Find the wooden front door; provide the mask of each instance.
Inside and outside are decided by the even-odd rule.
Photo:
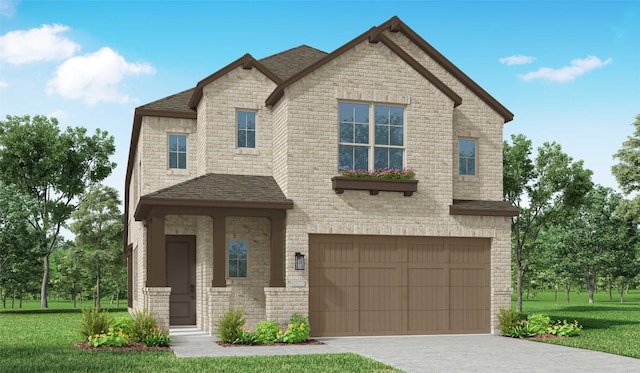
[[[169,316],[170,314],[170,325],[195,325],[196,321],[196,270],[195,266],[196,262],[196,245],[195,236],[178,236],[166,235],[166,264],[167,286],[171,287]]]

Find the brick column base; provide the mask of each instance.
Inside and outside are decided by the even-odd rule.
[[[217,321],[229,310],[230,304],[231,287],[212,287],[207,290],[209,290],[209,320],[205,322],[204,328],[210,335],[217,335]]]
[[[147,287],[143,289],[144,303],[144,307],[154,315],[157,319],[157,326],[163,329],[169,331],[169,312],[171,287]]]
[[[276,321],[280,324],[281,328],[286,328],[289,322],[291,315],[295,313],[304,316],[308,316],[309,289],[305,287],[293,287],[289,288],[281,287],[264,287],[266,302],[266,319],[272,321]]]

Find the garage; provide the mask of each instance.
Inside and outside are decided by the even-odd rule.
[[[312,336],[335,336],[482,333],[490,333],[490,239],[481,238],[329,235],[309,235],[309,320],[312,327]]]

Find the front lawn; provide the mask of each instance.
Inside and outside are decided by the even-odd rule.
[[[588,304],[587,293],[571,293],[570,303],[566,302],[564,293],[560,291],[558,303],[554,302],[554,292],[546,289],[544,293],[538,291],[529,300],[523,299],[523,312],[527,314],[536,313],[543,313],[550,316],[552,320],[566,320],[570,322],[577,320],[584,328],[581,336],[577,337],[543,340],[543,342],[606,352],[640,359],[640,290],[633,290],[625,296],[624,303],[620,303],[618,294],[613,294],[613,300],[609,300],[608,294],[602,293],[595,294],[595,304]],[[515,310],[515,296],[512,306]]]
[[[314,371],[331,372],[397,372],[397,370],[375,361],[355,354],[329,354],[261,357],[205,358],[191,358],[179,359],[171,352],[112,352],[106,351],[94,352],[77,349],[73,344],[81,340],[76,331],[81,316],[80,311],[66,310],[48,310],[41,312],[37,310],[0,312],[0,371],[5,372],[184,372],[302,372],[313,366]],[[115,316],[124,315],[125,310],[111,310],[110,313]]]

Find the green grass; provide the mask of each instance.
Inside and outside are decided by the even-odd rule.
[[[577,321],[584,327],[582,335],[577,337],[545,340],[543,342],[611,353],[640,359],[640,290],[633,290],[625,296],[624,303],[620,303],[618,294],[613,294],[613,300],[609,300],[607,293],[595,293],[594,304],[589,304],[586,292],[571,294],[570,303],[566,302],[564,292],[560,292],[558,302],[554,302],[554,292],[548,290],[543,293],[539,291],[529,300],[523,299],[523,312],[527,314],[534,313],[543,313],[549,315],[553,321],[558,320]],[[515,296],[512,306],[515,310]]]
[[[313,366],[314,371],[331,372],[397,372],[397,370],[370,359],[352,353],[287,356],[211,358],[191,358],[179,359],[171,352],[112,352],[108,351],[92,352],[75,348],[74,343],[79,342],[81,338],[77,332],[81,315],[79,310],[48,310],[44,312],[33,310],[13,311],[0,312],[0,371],[5,372],[187,372],[302,372]],[[110,314],[116,317],[125,315],[126,310],[109,310]]]

